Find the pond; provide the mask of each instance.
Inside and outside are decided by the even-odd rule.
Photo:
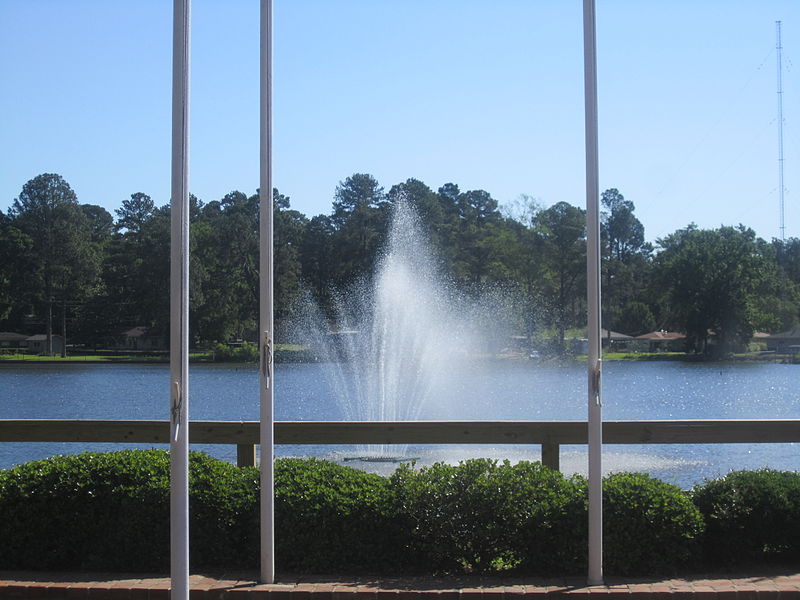
[[[800,366],[776,364],[708,364],[676,362],[609,362],[604,367],[603,392],[605,420],[800,418]],[[0,418],[105,419],[168,419],[168,365],[88,364],[0,364]],[[421,419],[492,420],[586,420],[586,370],[580,363],[563,366],[512,361],[474,362],[449,380],[448,388],[436,389],[419,413]],[[707,445],[607,445],[604,449],[604,470],[640,470],[685,488],[733,469],[771,468],[800,470],[799,444],[711,444]],[[190,413],[192,420],[258,420],[258,374],[254,366],[192,365],[190,372]],[[276,420],[345,420],[345,414],[326,376],[326,366],[317,364],[282,364],[276,366],[275,409]],[[439,460],[454,462],[473,456],[515,460],[539,460],[538,446],[436,446],[407,448],[407,452],[425,464]],[[117,449],[125,446],[108,444],[0,443],[0,468],[59,453]],[[312,455],[342,460],[350,449],[330,446],[277,446],[277,456]],[[585,446],[564,446],[561,450],[561,471],[585,473],[587,458]],[[235,446],[196,447],[224,459],[235,461]]]

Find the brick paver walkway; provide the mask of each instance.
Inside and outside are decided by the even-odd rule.
[[[494,600],[528,598],[570,600],[602,599],[607,600],[673,600],[682,599],[709,600],[800,600],[800,572],[785,570],[720,577],[697,576],[677,579],[635,579],[607,578],[604,586],[587,587],[582,579],[538,579],[448,578],[348,579],[321,577],[281,577],[281,582],[269,585],[258,585],[255,573],[231,573],[219,576],[195,575],[191,577],[191,600],[320,600],[403,599],[407,598],[447,600],[473,599]],[[0,599],[51,600],[169,600],[169,578],[134,575],[87,573],[12,572],[0,571]]]

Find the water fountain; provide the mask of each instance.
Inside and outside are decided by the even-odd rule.
[[[307,306],[308,316],[292,336],[316,351],[344,421],[394,421],[463,419],[468,420],[583,420],[585,413],[585,372],[582,365],[490,359],[489,339],[501,340],[512,331],[503,324],[509,295],[493,290],[480,299],[467,299],[446,282],[414,209],[402,201],[396,205],[385,249],[372,275],[335,294],[333,319],[327,320],[312,303]],[[422,465],[440,461],[453,464],[477,456],[516,461],[539,459],[538,450],[528,446],[411,446],[362,446],[352,451],[331,451],[323,457],[386,475],[394,471],[397,462],[415,459]],[[678,470],[694,464],[690,461],[661,456],[648,450],[609,453],[608,470]],[[586,473],[587,455],[583,449],[562,452],[563,471]]]
[[[334,295],[335,315],[333,329],[319,315],[306,321],[306,338],[326,365],[326,371],[346,420],[389,421],[417,420],[424,409],[465,364],[476,347],[477,337],[471,326],[471,308],[445,281],[424,235],[416,212],[404,201],[396,204],[385,250],[379,259],[373,275]],[[401,447],[370,446],[359,450],[357,459],[375,461],[391,461],[404,454]]]

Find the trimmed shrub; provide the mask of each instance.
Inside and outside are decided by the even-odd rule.
[[[694,488],[692,496],[694,502],[704,516],[707,526],[704,542],[704,559],[710,566],[734,566],[745,562],[796,561],[800,556],[800,473],[767,469],[733,472],[722,478],[707,482]]]
[[[18,466],[4,472],[0,485],[0,540],[0,565],[8,569],[110,569],[159,570],[168,565],[169,515],[168,483],[169,459],[165,451],[127,451],[107,454],[87,453],[75,456],[59,456]]]
[[[281,571],[329,573],[487,572],[505,570],[527,575],[582,574],[586,568],[587,486],[584,477],[567,478],[536,463],[509,464],[479,458],[454,466],[438,464],[420,469],[403,465],[388,479],[318,459],[279,459],[275,462],[276,556]],[[157,449],[57,457],[25,464],[0,473],[0,568],[150,571],[165,571],[169,564],[169,453]],[[609,575],[668,574],[688,565],[702,547],[709,565],[734,565],[775,559],[796,560],[800,555],[800,473],[765,470],[739,473],[696,487],[691,496],[645,474],[620,473],[604,479],[604,568]],[[190,455],[190,527],[192,568],[257,568],[259,554],[258,469],[238,467],[193,451]],[[703,542],[704,517],[708,524]]]
[[[656,574],[672,574],[695,558],[697,549],[704,527],[702,516],[688,496],[678,488],[642,473],[619,473],[608,476],[603,483],[604,547],[604,571],[611,575]]]
[[[586,479],[579,477],[568,478],[537,463],[522,462],[515,465],[477,458],[454,466],[438,464],[417,471],[409,467],[400,468],[392,478],[398,509],[409,536],[407,542],[410,553],[418,557],[414,567],[421,570],[450,571],[489,571],[501,568],[514,568],[516,572],[531,575],[566,575],[584,573],[587,563],[588,516]],[[604,565],[607,573],[620,575],[666,573],[675,572],[693,558],[698,540],[703,530],[702,516],[686,495],[678,488],[643,474],[620,473],[604,479]]]
[[[24,464],[0,473],[0,566],[10,569],[61,569],[163,571],[169,567],[169,455],[163,450],[127,450],[113,453],[87,453],[71,456],[60,456]],[[192,536],[191,561],[193,566],[252,566],[257,564],[257,553],[253,554],[253,535],[257,546],[258,532],[242,526],[247,522],[242,517],[253,510],[257,501],[252,482],[257,472],[253,469],[242,469],[193,451],[190,455],[190,531]]]
[[[259,348],[258,344],[250,343],[246,341],[239,346],[232,346],[221,343],[214,344],[211,349],[214,362],[245,362],[254,363],[259,361]]]
[[[382,570],[389,572],[396,570],[398,551],[396,522],[391,513],[390,492],[386,478],[314,458],[308,459],[279,459],[275,466],[275,484],[276,556],[279,567],[285,570],[309,572],[345,572],[352,573]]]
[[[573,538],[565,521],[570,513],[565,508],[575,496],[573,484],[559,473],[550,470],[537,463],[523,462],[513,466],[507,461],[500,464],[490,459],[472,459],[455,466],[439,463],[417,470],[408,466],[401,466],[391,478],[399,518],[406,533],[407,566],[418,570],[451,572],[458,571],[484,572],[523,564],[526,569],[538,572],[549,570],[558,559],[550,560],[552,553],[560,558],[572,554],[561,549],[569,546]]]
[[[224,461],[199,453],[190,453],[189,501],[190,511],[190,562],[193,568],[214,567],[257,568],[259,564],[260,547],[259,500],[259,470],[254,467],[237,467]]]
[[[576,476],[566,478],[558,471],[554,471],[538,463],[526,463],[522,462],[513,467],[519,481],[514,490],[514,495],[509,499],[517,526],[514,533],[521,557],[519,570],[527,574],[542,575],[557,575],[584,574],[587,562],[587,537],[588,533],[585,489],[583,478]]]

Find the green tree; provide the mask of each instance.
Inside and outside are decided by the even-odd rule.
[[[58,174],[42,174],[25,183],[19,196],[14,202],[10,211],[13,225],[31,239],[31,262],[30,283],[35,299],[45,311],[47,334],[47,352],[52,354],[53,304],[60,305],[65,312],[67,301],[84,301],[89,295],[99,273],[100,259],[96,246],[92,242],[92,226],[69,184]]]
[[[192,336],[195,341],[226,341],[231,338],[243,338],[247,332],[256,331],[258,322],[259,214],[259,195],[248,196],[240,191],[232,191],[219,201],[213,201],[203,206],[197,218],[192,224],[192,244],[195,260],[192,266],[195,271],[193,279],[198,287],[192,295],[190,309],[193,331]]]
[[[713,230],[700,230],[694,224],[657,241],[661,249],[655,259],[656,279],[667,295],[671,313],[669,325],[673,328],[687,334],[688,349],[709,354],[726,354],[751,340],[756,322],[764,317],[758,313],[758,298],[769,281],[770,265],[762,253],[753,231],[741,225],[737,227],[723,227]],[[708,344],[710,331],[715,333],[717,342],[713,348]]]
[[[11,224],[11,219],[6,217],[0,210],[0,322],[9,318],[15,309],[19,310],[23,304],[20,300],[25,296],[25,292],[23,282],[26,274],[31,267],[29,257],[32,242],[30,238]]]
[[[643,225],[634,214],[634,203],[628,200],[614,187],[603,192],[601,199],[604,210],[601,216],[603,321],[606,328],[636,335],[652,331],[655,321],[647,302],[646,293],[650,268],[651,245],[645,242]]]
[[[385,198],[383,189],[372,175],[356,173],[339,184],[336,189],[331,220],[335,228],[332,244],[337,257],[336,282],[337,287],[343,287],[353,280],[372,272],[378,252],[382,246],[386,230],[388,212],[384,208]]]
[[[800,285],[800,238],[790,238],[786,240],[773,240],[772,244],[776,263],[784,276],[790,281],[797,285]]]
[[[501,236],[502,215],[499,210],[497,201],[493,199],[489,193],[483,190],[471,190],[458,195],[456,202],[458,213],[458,223],[454,269],[456,277],[474,290],[480,290],[482,284],[492,281],[499,265],[496,259],[502,243],[498,243],[497,237]]]
[[[303,282],[319,307],[326,314],[331,314],[332,304],[331,292],[334,281],[334,272],[337,258],[333,250],[333,240],[335,232],[335,228],[330,217],[326,215],[317,215],[310,219],[304,228],[300,251],[300,257]]]
[[[768,284],[763,286],[757,300],[757,308],[761,318],[754,324],[757,330],[772,332],[779,332],[797,328],[800,324],[800,238],[791,238],[787,240],[774,240],[770,243],[758,239],[760,251],[768,261]]]
[[[123,200],[121,208],[116,210],[117,219],[115,227],[117,231],[123,231],[133,237],[140,236],[145,223],[155,214],[155,206],[153,201],[150,196],[141,192],[136,192],[128,199]]]
[[[290,198],[279,193],[277,189],[273,189],[274,210],[273,221],[275,251],[274,256],[275,284],[274,296],[275,308],[276,331],[284,325],[292,316],[295,312],[296,304],[300,298],[301,292],[302,265],[300,256],[304,238],[305,229],[308,223],[308,219],[298,211],[291,209]]]
[[[634,255],[642,253],[647,254],[651,250],[645,242],[643,225],[633,213],[635,209],[634,203],[628,200],[615,188],[610,188],[602,193],[601,202],[604,209],[601,225],[601,235],[607,246],[609,255],[620,262],[626,262]]]
[[[550,322],[557,332],[558,351],[566,352],[565,339],[566,329],[581,325],[584,319],[585,295],[581,292],[584,288],[586,265],[586,257],[585,212],[567,203],[562,201],[538,213],[535,221],[541,236],[541,250],[544,263],[544,276],[542,280],[542,289],[544,306],[549,316]]]
[[[542,208],[534,198],[523,195],[511,206],[504,207],[504,211],[508,216],[508,229],[513,235],[513,241],[507,246],[507,263],[512,273],[512,277],[520,292],[520,305],[521,329],[531,342],[545,325],[545,316],[541,309],[542,303],[543,281],[545,274],[545,264],[542,259],[543,253],[544,235],[538,224],[538,216]]]

